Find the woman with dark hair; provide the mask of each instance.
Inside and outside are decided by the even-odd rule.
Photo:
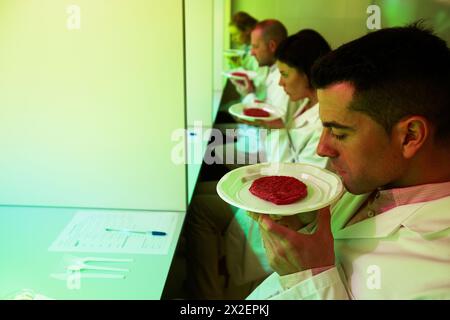
[[[289,37],[280,44],[275,53],[279,70],[281,75],[279,83],[288,95],[291,101],[285,123],[283,125],[286,131],[281,131],[278,144],[271,143],[272,147],[267,160],[271,162],[287,162],[291,161],[325,166],[325,160],[317,155],[315,149],[319,141],[322,126],[320,121],[317,94],[310,81],[312,66],[317,59],[332,50],[326,40],[316,31],[309,29],[305,29]]]
[[[284,88],[292,101],[298,101],[307,98],[309,99],[309,106],[317,104],[317,95],[310,82],[312,65],[320,57],[331,50],[330,46],[322,36],[314,30],[309,29],[305,29],[290,37],[281,43],[276,52],[277,64],[282,76],[279,84]]]
[[[242,11],[236,13],[232,16],[231,21],[229,27],[231,38],[232,45],[242,46],[243,45],[250,46],[250,36],[251,32],[257,23],[258,21],[247,13]]]
[[[231,45],[232,49],[227,51],[226,57],[228,58],[229,69],[243,68],[246,70],[257,71],[259,66],[257,61],[251,54],[251,33],[258,22],[254,17],[245,12],[240,11],[234,14],[231,19],[229,26]]]

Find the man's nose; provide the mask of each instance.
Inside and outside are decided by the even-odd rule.
[[[321,135],[319,143],[317,147],[317,154],[322,157],[326,157],[333,158],[337,157],[338,153],[337,151],[332,145],[329,140],[329,136],[326,131],[328,129],[324,128]]]

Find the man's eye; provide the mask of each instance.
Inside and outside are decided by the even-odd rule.
[[[332,132],[334,131],[330,131],[331,134],[333,138],[337,139],[338,140],[343,140],[348,136],[345,134],[336,134]]]

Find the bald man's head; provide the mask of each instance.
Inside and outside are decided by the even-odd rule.
[[[271,40],[275,41],[277,45],[287,38],[288,35],[287,30],[283,24],[279,21],[274,19],[267,19],[269,20],[264,20],[256,24],[255,28],[253,29],[258,29],[262,32],[264,40],[268,42]]]
[[[275,57],[275,52],[278,46],[281,42],[287,38],[287,31],[284,25],[278,20],[271,19],[269,20],[264,20],[256,24],[256,25],[251,34],[252,55],[254,55],[258,62],[260,66],[269,66],[274,64],[276,60]]]

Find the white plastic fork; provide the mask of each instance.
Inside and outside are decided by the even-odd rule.
[[[77,258],[73,259],[73,264],[67,266],[67,269],[72,271],[91,270],[106,271],[110,271],[129,272],[129,269],[123,268],[112,267],[102,266],[90,265],[89,262],[111,262],[115,263],[120,262],[132,262],[134,259],[123,259],[111,258],[91,257]]]
[[[117,274],[97,273],[80,273],[80,278],[85,279],[124,279],[126,278],[125,274]],[[58,280],[62,280],[67,281],[71,273],[54,273],[50,274],[50,278],[51,277]]]

